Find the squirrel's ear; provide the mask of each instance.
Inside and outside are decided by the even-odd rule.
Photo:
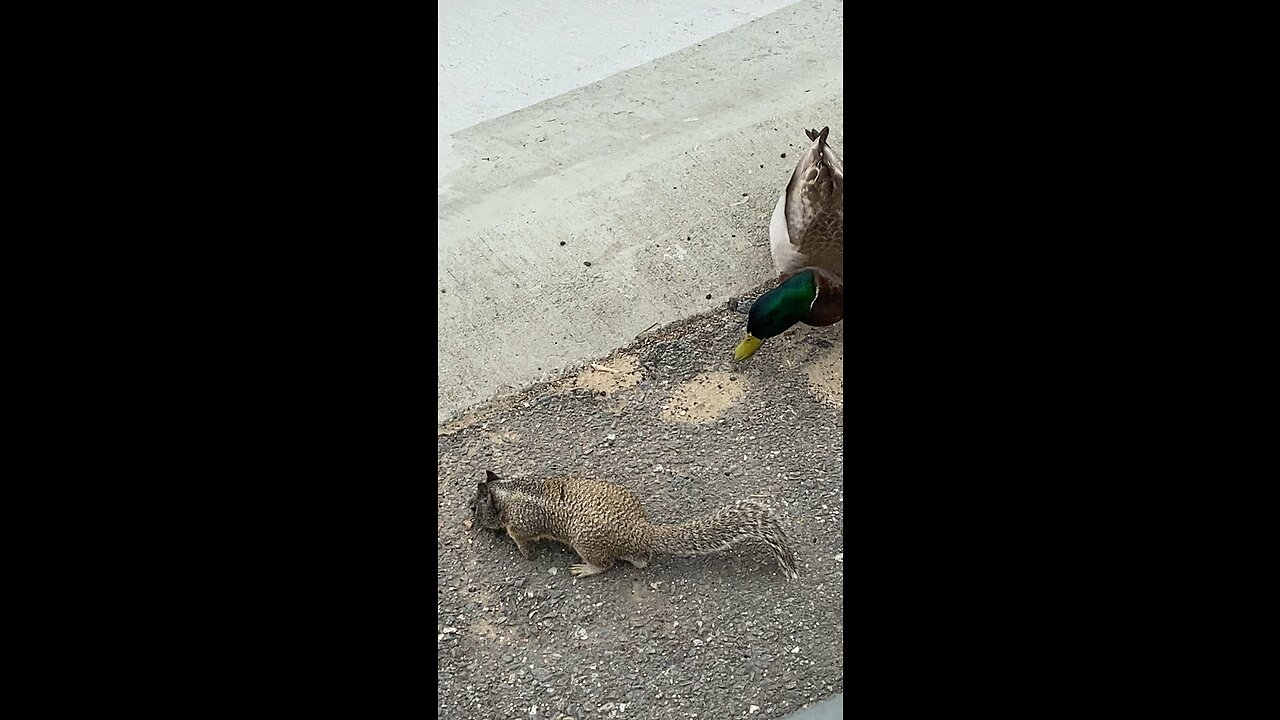
[[[490,482],[500,481],[500,478],[496,474],[491,471],[487,470],[486,473],[486,480]]]
[[[479,482],[477,488],[477,494],[481,497],[486,497],[489,493],[489,489],[487,483],[483,482]]]

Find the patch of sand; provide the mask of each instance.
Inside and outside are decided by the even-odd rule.
[[[741,375],[720,371],[699,374],[676,388],[669,403],[663,410],[661,417],[665,420],[677,422],[702,423],[710,421],[719,417],[745,394],[745,382]]]
[[[789,373],[803,372],[811,392],[827,404],[839,408],[843,408],[843,328],[817,328],[798,325],[796,330],[787,333],[780,337],[772,349],[767,342],[761,353],[771,349],[778,353],[781,371]]]
[[[468,413],[439,425],[437,431],[438,435],[452,435],[475,424],[479,417],[479,413],[474,412]]]
[[[484,434],[491,444],[495,445],[508,444],[516,444],[523,438],[520,434],[514,431],[507,430],[498,432],[485,432]]]
[[[843,343],[828,350],[816,359],[804,365],[804,372],[808,379],[810,386],[826,403],[839,408],[843,408]]]
[[[632,387],[639,383],[641,375],[637,368],[636,358],[628,356],[619,356],[606,361],[590,363],[572,380],[572,386],[609,395],[615,392]]]

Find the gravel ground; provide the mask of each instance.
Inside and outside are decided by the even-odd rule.
[[[450,718],[545,718],[556,720],[611,718],[781,718],[843,690],[843,468],[843,328],[798,328],[768,341],[747,363],[732,363],[732,351],[744,331],[745,315],[727,308],[661,329],[573,374],[483,406],[438,428],[438,716]],[[702,514],[751,494],[769,495],[795,545],[801,579],[787,582],[762,547],[743,545],[723,554],[693,558],[658,557],[644,570],[622,563],[601,575],[575,581],[566,570],[578,558],[556,542],[537,543],[533,562],[524,561],[504,534],[466,529],[467,501],[486,468],[511,478],[575,474],[624,483],[638,494],[652,521],[670,522]]]

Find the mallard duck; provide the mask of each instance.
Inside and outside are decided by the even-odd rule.
[[[743,360],[754,354],[765,339],[778,335],[800,321],[812,326],[831,325],[843,319],[843,169],[841,160],[827,143],[829,126],[820,131],[805,130],[812,144],[801,156],[788,184],[779,198],[770,223],[771,254],[782,284],[758,298],[750,309],[746,336],[735,349],[734,360]]]

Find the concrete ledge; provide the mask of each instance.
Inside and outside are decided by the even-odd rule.
[[[843,716],[843,694],[838,694],[786,717],[785,720],[840,720]]]

